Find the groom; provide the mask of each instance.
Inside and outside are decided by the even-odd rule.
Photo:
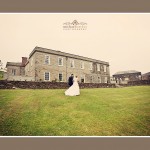
[[[68,82],[69,86],[72,86],[73,84],[73,74],[71,74],[70,78],[69,76]]]

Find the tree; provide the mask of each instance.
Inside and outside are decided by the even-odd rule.
[[[0,69],[2,69],[2,65],[3,65],[2,61],[0,59]]]

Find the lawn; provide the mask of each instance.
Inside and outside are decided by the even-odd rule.
[[[81,95],[74,97],[69,97],[64,95],[64,89],[35,89],[26,89],[0,90],[0,135],[3,136],[150,136],[150,86],[133,86],[135,87],[115,88],[105,88],[85,89],[81,89]]]

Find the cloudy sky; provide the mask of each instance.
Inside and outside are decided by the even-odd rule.
[[[45,14],[5,14],[0,14],[0,59],[3,63],[4,68],[7,62],[21,62],[21,57],[28,57],[31,51],[37,46],[79,55],[100,60],[104,61],[109,62],[110,66],[110,71],[111,75],[118,71],[135,70],[145,73],[150,71],[150,13],[147,14],[143,13],[139,14],[139,13],[134,14],[132,13],[125,14],[121,13],[107,13],[91,14],[89,13],[85,14],[73,13],[63,14],[59,13],[51,14],[53,13]],[[77,20],[79,22],[83,22],[87,23],[87,30],[63,30],[63,23],[68,22],[73,22],[73,20]]]

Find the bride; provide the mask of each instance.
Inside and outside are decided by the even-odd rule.
[[[65,91],[65,95],[70,96],[75,96],[80,95],[79,85],[78,84],[78,80],[77,76],[73,78],[73,85],[70,87],[68,87],[70,88]]]

